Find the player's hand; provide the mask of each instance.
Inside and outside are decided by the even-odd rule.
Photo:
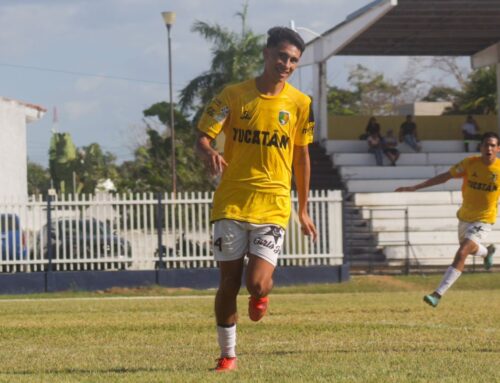
[[[396,189],[395,188],[395,192],[413,192],[417,190],[414,186],[409,186],[411,187],[400,187]]]
[[[223,172],[224,168],[228,166],[227,162],[225,160],[221,154],[214,150],[212,150],[212,151],[208,157],[207,162],[206,164],[209,169],[212,176],[217,176],[221,174]]]
[[[301,230],[304,235],[309,236],[310,236],[313,241],[317,241],[317,230],[312,220],[308,214],[307,212],[306,212],[301,215],[299,215],[299,218],[301,226]]]

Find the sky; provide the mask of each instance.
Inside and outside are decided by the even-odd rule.
[[[241,30],[240,20],[235,14],[242,10],[243,1],[213,0],[1,0],[0,8],[0,96],[36,104],[48,109],[46,114],[40,121],[28,124],[28,159],[48,167],[48,150],[53,122],[53,108],[57,107],[58,121],[56,131],[70,133],[76,146],[80,147],[97,141],[104,150],[116,155],[118,163],[133,158],[133,150],[144,138],[142,111],[154,103],[169,100],[167,34],[161,11],[172,11],[176,13],[176,22],[171,29],[174,102],[179,91],[192,79],[210,68],[210,45],[199,34],[189,31],[196,20],[219,24],[234,31]],[[273,25],[289,25],[293,19],[296,26],[321,33],[344,21],[347,15],[368,4],[370,0],[248,0],[248,25],[255,33],[264,34]],[[388,77],[396,77],[404,72],[408,64],[408,58],[335,58],[328,63],[328,81],[330,85],[347,86],[346,80],[350,69],[359,62],[375,71],[381,71]],[[296,71],[291,83],[310,93],[311,85],[306,72],[299,76]],[[301,29],[306,42],[315,36]]]

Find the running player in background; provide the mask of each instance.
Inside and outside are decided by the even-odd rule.
[[[283,27],[273,27],[268,32],[267,44],[263,51],[264,69],[260,76],[238,84],[227,86],[206,108],[198,126],[197,151],[213,175],[222,174],[221,181],[215,192],[211,217],[214,227],[214,254],[220,270],[220,280],[215,302],[218,342],[221,350],[216,372],[236,369],[236,334],[237,312],[236,300],[241,284],[245,255],[249,258],[246,270],[246,288],[250,294],[248,312],[251,320],[258,321],[265,315],[269,301],[268,297],[273,285],[272,276],[281,250],[291,209],[290,191],[293,166],[299,202],[298,214],[303,234],[316,238],[317,232],[307,210],[310,174],[310,164],[308,144],[312,142],[314,121],[311,106],[311,99],[289,84],[287,80],[295,69],[305,48],[302,38],[293,30]],[[211,147],[211,142],[222,131],[226,136],[223,156]]]
[[[459,220],[458,231],[460,245],[452,264],[446,271],[442,280],[437,289],[431,294],[424,296],[424,301],[435,308],[444,294],[460,276],[464,269],[465,260],[469,254],[482,257],[485,269],[489,270],[493,264],[494,244],[486,247],[482,244],[486,238],[496,220],[498,199],[500,194],[500,160],[496,157],[500,149],[500,143],[499,136],[495,133],[489,132],[482,135],[480,149],[481,155],[467,158],[455,165],[448,171],[414,186],[397,188],[395,192],[403,192],[414,191],[446,182],[452,178],[463,178],[462,192],[463,202],[457,214]]]

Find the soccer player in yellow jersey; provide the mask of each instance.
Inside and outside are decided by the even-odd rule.
[[[214,223],[213,249],[220,271],[220,281],[215,300],[215,310],[218,340],[221,352],[216,371],[228,371],[236,368],[236,333],[237,311],[236,300],[241,284],[245,256],[248,257],[245,282],[250,295],[248,311],[251,320],[257,321],[262,318],[268,308],[268,297],[273,285],[272,277],[284,239],[284,230],[287,226],[291,208],[290,196],[292,167],[294,172],[299,204],[298,216],[303,234],[311,236],[314,241],[317,235],[316,228],[307,211],[310,174],[310,164],[308,144],[312,142],[314,121],[311,109],[311,99],[286,82],[296,68],[305,46],[304,41],[295,31],[285,27],[273,27],[268,32],[267,44],[263,50],[264,64],[263,73],[257,77],[241,83],[228,86],[207,105],[198,125],[197,150],[213,175],[223,175],[214,196],[211,219]],[[221,131],[226,135],[223,156],[211,147],[211,142]]]
[[[460,245],[452,264],[447,270],[438,288],[431,294],[424,296],[424,301],[433,307],[437,306],[442,296],[460,276],[464,268],[465,261],[468,255],[481,256],[486,270],[490,269],[493,263],[494,245],[486,247],[482,244],[486,238],[496,220],[498,199],[500,195],[500,160],[496,157],[500,149],[500,139],[496,133],[488,132],[482,136],[480,147],[481,155],[467,158],[455,165],[448,171],[414,186],[397,188],[396,192],[414,191],[443,183],[452,178],[463,178],[462,192],[463,202],[457,213],[459,221],[458,232]]]

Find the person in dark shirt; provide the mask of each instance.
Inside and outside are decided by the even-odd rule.
[[[406,121],[401,124],[399,134],[399,141],[405,143],[417,152],[421,152],[421,146],[418,139],[417,131],[417,127],[416,123],[412,119],[412,115],[406,115]]]
[[[367,137],[373,134],[376,134],[380,136],[380,129],[381,131],[380,125],[377,121],[375,117],[371,116],[369,120],[365,130],[366,134]]]

